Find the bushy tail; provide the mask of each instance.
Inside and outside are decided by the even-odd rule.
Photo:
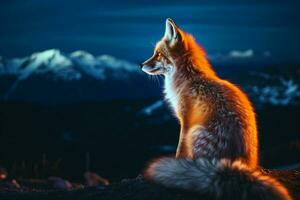
[[[202,194],[210,199],[223,200],[231,199],[248,200],[292,200],[286,188],[273,178],[263,174],[258,170],[250,169],[241,161],[230,161],[226,159],[216,160],[210,160],[199,158],[197,160],[185,159],[162,158],[153,162],[145,171],[145,177],[155,182],[171,188],[176,188],[181,189],[192,190]]]

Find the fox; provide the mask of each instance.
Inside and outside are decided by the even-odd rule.
[[[251,199],[278,200],[292,200],[288,190],[276,179],[261,172],[258,160],[258,135],[255,111],[246,94],[238,87],[232,83],[219,77],[209,62],[205,51],[196,41],[192,35],[183,31],[172,19],[168,18],[166,22],[164,36],[156,44],[153,55],[147,60],[141,64],[141,70],[150,75],[164,75],[164,95],[180,124],[180,134],[175,157],[165,157],[156,159],[147,166],[144,172],[145,179],[170,188],[189,190],[206,195],[212,199],[234,199],[247,200]]]

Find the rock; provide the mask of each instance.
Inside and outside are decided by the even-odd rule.
[[[0,181],[5,180],[7,178],[8,174],[6,169],[0,166]]]
[[[48,179],[52,184],[54,189],[65,190],[71,189],[72,188],[72,184],[67,180],[63,179],[59,177],[49,177]]]
[[[101,186],[104,185],[106,186],[110,184],[108,180],[102,177],[95,173],[91,172],[86,172],[84,175],[85,181],[85,185],[89,187]]]

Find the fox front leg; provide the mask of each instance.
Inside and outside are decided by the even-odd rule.
[[[193,135],[190,134],[194,132],[192,131],[195,129],[191,129],[191,130],[185,126],[181,125],[180,135],[178,144],[176,152],[176,158],[193,158],[193,153],[192,149],[193,143],[192,138],[193,140]],[[182,122],[181,124],[183,124]]]
[[[179,142],[177,147],[176,154],[176,158],[181,158],[185,157],[186,154],[184,148],[184,144],[183,146],[182,142]]]
[[[179,142],[178,143],[176,153],[176,158],[184,158],[191,157],[191,155],[189,153],[187,144],[186,139],[185,139],[183,134],[180,134]]]

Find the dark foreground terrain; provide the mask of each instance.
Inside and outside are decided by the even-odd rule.
[[[20,190],[6,190],[0,191],[0,199],[3,200],[42,200],[74,200],[78,199],[89,200],[151,200],[195,200],[200,198],[203,199],[215,199],[213,198],[194,193],[169,189],[145,181],[142,176],[140,176],[134,179],[124,179],[120,182],[111,185],[106,187],[96,187],[66,191],[50,190],[51,191],[43,190],[36,190],[32,189],[32,191],[28,190],[24,191]],[[295,200],[300,199],[300,171],[294,170],[279,171],[271,170],[267,170],[263,173],[271,174],[283,183],[289,190]],[[231,197],[227,199],[235,199]]]
[[[53,105],[49,106],[26,103],[0,103],[0,166],[5,167],[11,176],[16,178],[33,179],[45,179],[51,176],[57,176],[75,182],[82,182],[82,175],[86,168],[86,152],[89,152],[90,162],[88,170],[93,171],[113,182],[119,181],[125,177],[133,178],[145,168],[145,164],[150,160],[161,156],[174,154],[178,140],[179,125],[167,106],[163,104],[156,109],[152,108],[159,99],[148,100],[128,101],[93,102],[71,104]],[[300,106],[266,106],[257,110],[260,144],[260,155],[261,165],[266,168],[290,169],[295,164],[300,163],[299,157],[300,153],[299,120]]]

